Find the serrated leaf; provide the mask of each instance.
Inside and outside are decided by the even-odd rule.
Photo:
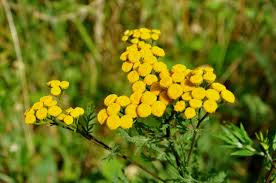
[[[244,149],[236,151],[232,153],[231,154],[231,155],[236,156],[251,156],[255,154],[254,152]]]

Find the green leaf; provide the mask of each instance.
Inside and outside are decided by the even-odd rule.
[[[244,149],[236,151],[232,153],[231,154],[231,155],[236,156],[251,156],[255,154],[254,152]]]

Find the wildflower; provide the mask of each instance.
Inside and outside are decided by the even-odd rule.
[[[145,104],[151,105],[157,100],[157,96],[152,93],[148,91],[147,91],[144,93],[143,94],[141,98],[141,102]]]
[[[128,62],[124,62],[122,65],[122,71],[124,72],[128,72],[132,69],[133,63]]]
[[[151,109],[150,105],[143,103],[139,105],[138,104],[137,111],[138,116],[143,118],[148,117],[151,113]]]
[[[153,69],[153,70],[157,72],[161,72],[167,70],[167,65],[165,63],[161,62],[156,62],[155,64],[154,62]]]
[[[136,81],[132,86],[132,88],[133,92],[137,92],[135,91],[141,92],[145,91],[146,87],[145,83],[142,81]]]
[[[209,99],[205,101],[204,100],[203,107],[204,108],[206,112],[210,113],[214,113],[216,111],[217,107],[218,107],[216,102],[212,100],[209,100]]]
[[[210,89],[206,90],[205,94],[206,92],[206,97],[211,100],[218,101],[220,98],[219,92],[217,90],[213,89]]]
[[[137,105],[135,104],[129,104],[125,109],[125,114],[131,116],[132,118],[136,118],[137,116],[137,111],[136,113]]]
[[[205,89],[201,87],[197,87],[199,88],[194,88],[191,92],[191,96],[195,99],[203,100],[201,99],[205,98]]]
[[[173,82],[172,78],[169,76],[164,76],[160,81],[160,86],[164,88],[168,88]]]
[[[168,70],[166,69],[162,70],[159,74],[159,77],[162,79],[168,77],[170,77],[170,74]]]
[[[117,129],[120,125],[120,117],[117,115],[112,115],[108,117],[106,123],[108,128],[112,130],[113,130]]]
[[[106,109],[101,109],[103,110],[100,110],[97,116],[97,118],[98,122],[102,125],[106,120],[108,117],[108,115]]]
[[[216,75],[215,74],[211,72],[208,72],[203,75],[203,79],[209,83],[211,83],[215,81],[216,77]]]
[[[157,58],[155,56],[151,55],[146,55],[148,56],[144,57],[143,61],[145,62],[143,63],[148,63],[152,65],[156,63],[157,62]]]
[[[161,57],[165,56],[165,53],[163,49],[157,46],[153,46],[151,49],[153,54],[157,56]]]
[[[108,115],[113,115],[117,114],[120,110],[121,108],[119,104],[117,103],[113,103],[111,104],[107,107],[107,111]]]
[[[158,79],[156,75],[150,74],[148,75],[144,78],[144,80],[145,84],[149,85],[149,86],[158,81]]]
[[[123,42],[126,42],[128,40],[128,36],[123,36],[122,39]]]
[[[60,114],[62,113],[62,109],[59,107],[55,105],[53,106],[51,106],[48,110],[48,114],[52,116],[56,117]]]
[[[64,120],[64,119],[66,115],[63,113],[62,113],[58,115],[57,118],[57,119],[61,121]]]
[[[182,87],[178,84],[173,84],[171,85],[170,85],[167,92],[169,97],[172,99],[176,99],[180,97],[181,96],[183,92]]]
[[[138,62],[139,62],[139,61],[141,57],[141,56],[139,52],[140,51],[132,50],[130,52],[129,50],[128,56],[128,60],[133,63]]]
[[[84,111],[84,109],[79,107],[77,107],[71,111],[70,114],[73,118],[77,118],[82,115],[83,115]]]
[[[65,89],[63,90],[68,89],[69,86],[69,82],[67,81],[61,81],[60,85],[61,89]]]
[[[34,114],[27,114],[25,117],[25,123],[28,124],[32,124],[36,122],[36,118]]]
[[[52,95],[57,96],[61,94],[61,90],[58,86],[54,86],[56,87],[51,88],[51,93]]]
[[[176,112],[180,112],[184,111],[185,107],[185,101],[177,101],[175,105],[174,104],[174,109]]]
[[[192,97],[190,93],[191,92],[185,92],[181,97],[184,101],[188,101],[192,99]]]
[[[43,103],[44,103],[45,106],[50,107],[56,105],[57,105],[57,101],[51,98],[47,98],[49,99],[45,99]]]
[[[132,83],[133,83],[139,80],[139,75],[137,71],[131,71],[127,76],[129,82]]]
[[[157,95],[155,96],[159,95],[162,90],[162,89],[159,83],[158,82],[154,82],[154,84],[153,82],[150,88],[150,92],[151,92],[155,95]]]
[[[164,113],[166,109],[166,104],[164,102],[160,101],[156,101],[152,104],[151,109],[151,111],[154,116],[161,117]]]
[[[197,74],[196,74],[190,77],[191,84],[192,83],[196,85],[200,85],[203,81],[203,79],[201,75]]]
[[[72,116],[70,115],[66,115],[63,120],[65,124],[69,125],[73,123],[73,121],[74,121]]]
[[[127,60],[128,56],[128,51],[123,52],[120,56],[120,60],[125,61]]]
[[[123,107],[127,106],[130,102],[130,99],[126,96],[121,96],[117,98],[116,103]]]
[[[231,91],[227,90],[223,90],[221,93],[221,96],[223,100],[230,103],[234,103],[235,101],[235,97],[233,93]]]
[[[47,85],[51,87],[59,87],[60,85],[60,81],[58,80],[52,80],[48,82]]]
[[[175,82],[179,82],[179,83],[184,80],[185,76],[182,72],[174,72],[171,77],[173,78],[171,79]]]
[[[32,107],[32,109],[37,110],[42,108],[43,106],[43,102],[40,101],[35,103],[34,104]]]
[[[107,106],[108,106],[115,102],[118,97],[116,94],[111,94],[107,96],[104,100],[104,104]]]
[[[193,118],[196,114],[196,112],[194,108],[189,107],[187,108],[186,108],[183,114],[183,117],[187,119],[189,119]]]
[[[151,73],[152,67],[149,63],[144,63],[140,65],[138,69],[138,72],[140,76],[145,76]]]
[[[159,35],[155,33],[153,34],[151,34],[151,38],[154,40],[158,40],[159,39]]]
[[[159,100],[163,102],[166,106],[167,105],[171,102],[171,100],[167,94],[167,92],[166,91],[162,91],[159,96]]]
[[[202,105],[202,101],[197,99],[193,99],[189,100],[189,103],[190,107],[194,108],[195,109],[200,108]]]
[[[138,91],[134,92],[133,92],[130,97],[130,100],[132,104],[139,104],[140,102],[140,100],[142,96],[142,92]]]
[[[47,110],[44,106],[43,108],[37,110],[36,113],[36,117],[40,120],[44,120],[47,116]]]
[[[222,84],[215,82],[216,83],[212,83],[211,86],[211,87],[219,92],[224,91],[222,90],[226,90],[226,87]]]
[[[181,64],[177,64],[172,67],[172,72],[174,73],[178,72],[182,73],[185,72],[186,68],[184,65]]]
[[[133,123],[133,120],[131,116],[127,115],[123,115],[120,119],[120,127],[125,128],[123,129],[128,129],[132,127]]]
[[[44,96],[40,98],[40,102],[51,101],[52,100],[52,96],[48,95],[49,96]]]

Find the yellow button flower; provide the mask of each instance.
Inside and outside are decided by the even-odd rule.
[[[159,95],[162,90],[162,89],[159,83],[158,82],[154,82],[154,84],[153,82],[150,88],[150,92],[151,92],[155,95],[157,95],[155,96]]]
[[[70,114],[74,109],[72,107],[70,107],[64,111],[67,112],[65,113]]]
[[[41,103],[42,102],[52,100],[53,97],[49,95],[50,96],[44,96],[40,98]]]
[[[120,56],[120,60],[125,61],[127,60],[128,56],[128,51],[123,52]]]
[[[176,99],[180,97],[181,96],[183,92],[182,87],[178,84],[173,84],[171,85],[170,85],[167,92],[168,96],[172,99]]]
[[[204,100],[203,107],[204,108],[206,112],[210,113],[214,113],[216,111],[217,107],[218,107],[216,102],[212,100],[206,100],[205,102]]]
[[[118,113],[119,113],[120,109],[121,109],[120,105],[116,103],[114,103],[110,104],[107,108],[107,111],[108,115],[114,115]]]
[[[145,62],[143,63],[147,63],[152,65],[156,63],[157,62],[157,58],[156,57],[152,55],[147,55],[149,56],[144,57],[143,61]]]
[[[134,92],[130,95],[130,100],[132,104],[139,104],[140,102],[140,100],[142,96],[142,92],[138,91]]]
[[[63,113],[62,113],[58,115],[57,118],[57,119],[61,121],[64,120],[64,119],[66,115]]]
[[[47,116],[47,109],[43,107],[43,108],[37,110],[36,113],[36,117],[40,120],[44,120]]]
[[[192,99],[192,97],[190,93],[191,92],[185,92],[181,97],[184,101],[188,101]]]
[[[147,40],[151,38],[151,34],[148,32],[144,32],[142,33],[141,34],[141,39]]]
[[[47,85],[51,87],[59,87],[60,85],[60,81],[58,80],[52,80],[48,82]]]
[[[148,74],[150,75],[147,75],[144,79],[145,84],[149,85],[149,86],[158,81],[158,80],[157,76],[153,74]]]
[[[37,110],[42,108],[43,106],[43,102],[40,101],[35,103],[34,104],[32,107],[33,110]]]
[[[200,108],[202,105],[202,101],[197,99],[193,99],[189,100],[189,103],[190,107],[194,108],[195,109]]]
[[[69,85],[69,82],[67,81],[61,81],[60,85],[61,89],[66,90],[64,89],[68,89]]]
[[[120,119],[120,127],[124,128],[122,129],[127,129],[131,128],[133,124],[133,120],[131,116],[127,115],[123,115]]]
[[[36,116],[35,118],[34,114],[27,114],[25,117],[25,123],[28,124],[34,124],[36,121]]]
[[[139,39],[135,38],[133,39],[131,39],[130,42],[134,44],[137,44],[139,41]]]
[[[229,103],[234,103],[235,101],[235,96],[234,95],[231,91],[227,90],[223,90],[221,93],[221,96],[223,100]]]
[[[73,121],[74,121],[72,116],[68,115],[66,115],[63,120],[65,124],[69,125],[73,123]]]
[[[191,92],[191,96],[195,99],[197,99],[201,100],[205,98],[206,92],[205,94],[205,89],[201,87],[196,87],[198,88],[194,88]]]
[[[61,89],[59,87],[55,86],[56,87],[51,88],[51,94],[55,96],[57,96],[61,94]]]
[[[144,92],[146,88],[146,86],[144,82],[142,81],[136,81],[132,86],[133,93],[134,92]]]
[[[159,39],[159,35],[155,33],[151,34],[151,39],[154,40],[158,40]]]
[[[168,70],[166,69],[162,71],[159,73],[159,74],[160,79],[167,78],[165,77],[170,77],[170,74]]]
[[[166,110],[166,104],[164,102],[160,101],[156,101],[152,104],[151,108],[152,114],[155,116],[159,117],[163,116],[163,115]]]
[[[154,63],[153,68],[154,71],[157,72],[161,72],[167,70],[167,65],[164,63],[159,61],[159,62]]]
[[[47,99],[49,100],[46,100],[43,102],[45,106],[50,107],[56,105],[57,105],[57,101],[51,98]]]
[[[118,97],[116,94],[111,94],[107,96],[104,100],[104,104],[107,106],[111,105],[112,103],[116,103],[115,102]]]
[[[127,36],[123,36],[122,39],[123,42],[126,42],[127,41],[129,37]]]
[[[138,116],[143,118],[148,117],[151,113],[151,106],[147,104],[141,103],[143,104],[138,105],[137,110],[137,112]]]
[[[216,75],[212,72],[208,72],[203,75],[203,79],[209,83],[211,83],[215,81],[216,77]]]
[[[157,56],[161,57],[165,56],[165,53],[163,49],[157,46],[153,46],[151,49],[153,54]]]
[[[196,85],[200,85],[203,81],[203,79],[201,75],[197,74],[193,75],[190,77],[191,84],[192,83]]]
[[[213,89],[209,89],[207,90],[206,91],[206,97],[211,100],[218,101],[220,98],[219,92],[217,90]]]
[[[62,113],[62,109],[60,107],[56,106],[51,106],[48,110],[48,114],[52,116],[57,117],[58,115]]]
[[[171,77],[169,76],[164,76],[160,81],[160,86],[164,88],[168,88],[171,84],[172,86],[173,81]]]
[[[117,129],[120,125],[120,117],[117,115],[112,115],[108,117],[106,123],[107,127],[112,130],[113,130]]]
[[[187,119],[191,119],[191,118],[195,117],[196,113],[195,109],[194,109],[190,107],[189,107],[187,108],[186,109],[184,113],[183,112],[183,117]]]
[[[151,91],[148,91],[144,92],[141,98],[141,102],[145,104],[151,105],[157,100],[157,96],[150,92]]]
[[[172,77],[173,82],[179,82],[179,83],[184,80],[185,76],[182,72],[174,72],[171,77]]]
[[[132,83],[133,83],[139,80],[139,75],[137,71],[131,71],[127,76],[129,82]]]
[[[128,72],[132,69],[133,63],[128,62],[124,62],[122,65],[122,71],[124,72]]]
[[[136,113],[137,105],[135,104],[129,104],[125,109],[125,114],[131,116],[132,118],[136,118],[137,116],[137,111]]]
[[[177,64],[172,67],[172,71],[173,73],[177,72],[181,72],[181,73],[185,72],[186,68],[183,64]]]
[[[123,107],[127,106],[130,102],[130,101],[129,97],[125,96],[119,96],[116,101],[116,103]]]
[[[139,62],[139,61],[141,57],[140,52],[139,51],[131,50],[130,50],[128,54],[128,60],[133,63],[138,62]]]
[[[139,75],[144,77],[145,76],[146,76],[150,74],[152,70],[152,66],[148,63],[144,63],[140,65],[138,69],[138,71]]]
[[[71,111],[70,114],[73,118],[77,118],[82,115],[84,114],[84,110],[82,108],[78,107],[77,107]]]
[[[84,110],[84,109],[80,107],[76,107],[75,110],[78,111],[79,115],[83,115],[85,111]]]
[[[226,90],[226,87],[222,84],[215,82],[216,83],[212,83],[211,86],[211,87],[219,92],[224,91],[222,90]]]
[[[167,92],[168,91],[162,91],[159,96],[159,100],[162,101],[165,105],[169,105],[167,104],[171,103],[171,99],[168,97]]]
[[[185,79],[181,82],[181,86],[183,90],[183,92],[187,92],[192,91],[195,87],[191,85],[193,84],[189,82],[191,81]]]
[[[134,63],[134,64],[132,69],[135,70],[141,65],[141,62],[138,62]],[[138,72],[137,73],[139,76]]]
[[[97,117],[98,122],[102,125],[103,123],[104,125],[104,123],[108,117],[108,115],[106,109],[103,109],[99,111]]]
[[[174,109],[176,112],[180,112],[184,111],[186,104],[185,106],[185,101],[177,101],[175,105],[174,104]]]

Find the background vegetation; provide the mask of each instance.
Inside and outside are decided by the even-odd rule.
[[[237,124],[242,123],[252,139],[256,139],[255,132],[270,130],[275,131],[276,85],[276,2],[267,0],[181,0],[140,0],[136,1],[118,0],[37,0],[2,0],[0,10],[0,182],[98,182],[123,181],[117,177],[125,171],[129,178],[139,170],[134,166],[125,164],[116,160],[102,160],[108,153],[77,135],[65,130],[54,127],[38,127],[28,126],[23,123],[23,111],[32,103],[47,93],[45,83],[52,79],[69,80],[71,85],[66,96],[66,103],[85,107],[89,103],[94,103],[99,109],[103,103],[103,97],[110,93],[128,94],[130,90],[126,77],[120,70],[119,56],[124,47],[120,40],[124,30],[142,27],[161,29],[162,35],[159,43],[166,51],[165,62],[169,65],[180,63],[193,67],[203,64],[213,65],[221,82],[225,82],[228,88],[236,94],[237,102],[235,106],[221,107],[210,123],[206,123],[197,149],[202,155],[199,166],[207,172],[220,171],[220,175],[228,178],[232,182],[255,182],[268,170],[262,169],[263,160],[257,156],[242,158],[230,156],[231,151],[222,147],[221,142],[216,136],[221,133],[220,125],[227,121]],[[19,41],[22,58],[16,54],[14,45],[3,2],[10,6]],[[104,128],[99,128],[96,133],[102,140],[110,144],[122,143],[119,136]],[[131,146],[124,151],[133,152]]]

